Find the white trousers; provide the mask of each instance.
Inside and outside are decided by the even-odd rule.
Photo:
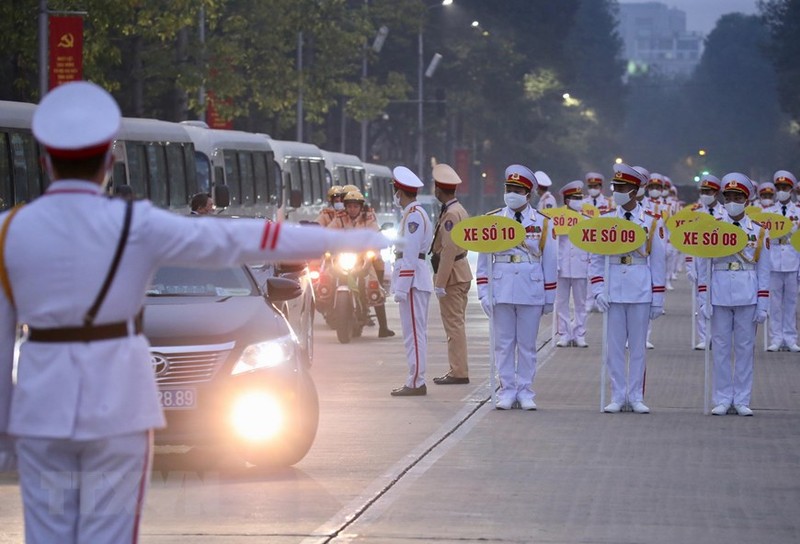
[[[697,343],[701,343],[705,344],[706,340],[706,319],[701,315],[700,310],[701,304],[705,298],[705,296],[697,293],[695,284],[691,284],[695,293],[695,323],[697,335]]]
[[[771,271],[770,276],[770,321],[769,325],[770,339],[770,344],[776,344],[779,348],[783,343],[788,347],[797,344],[797,331],[796,312],[798,291],[797,272],[779,272]]]
[[[721,404],[750,406],[753,380],[753,366],[756,331],[756,325],[753,321],[756,310],[756,305],[728,307],[714,305],[711,323],[714,371],[713,380],[713,401],[715,405]]]
[[[587,307],[586,300],[587,282],[585,278],[568,278],[559,276],[555,302],[555,308],[557,315],[557,331],[559,336],[571,340],[580,337],[586,337],[586,325]],[[571,291],[574,310],[574,319],[570,320],[570,293]]]
[[[645,357],[647,332],[649,321],[650,303],[611,303],[608,310],[607,356],[606,363],[611,383],[612,401],[621,404],[639,402],[643,401],[645,382]],[[626,369],[626,341],[629,355]]]
[[[405,385],[412,388],[416,388],[426,384],[425,378],[427,354],[427,320],[430,297],[431,293],[427,291],[421,291],[411,287],[406,300],[398,303],[408,367],[408,375]]]
[[[141,513],[150,479],[153,437],[152,430],[89,441],[20,437],[16,441],[21,489],[24,508],[25,540],[27,544],[124,544],[137,542]]]
[[[532,400],[536,397],[532,387],[536,370],[536,341],[543,307],[539,305],[496,304],[493,308],[494,352],[500,383],[500,391],[498,396],[499,400]]]

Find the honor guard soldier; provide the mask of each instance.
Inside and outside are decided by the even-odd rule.
[[[531,170],[521,165],[511,165],[506,169],[504,202],[507,206],[489,213],[517,220],[526,230],[526,238],[520,245],[499,253],[481,253],[478,260],[477,275],[478,294],[483,309],[493,322],[494,334],[494,353],[500,381],[497,409],[508,410],[517,402],[523,410],[536,410],[533,386],[536,370],[536,341],[541,315],[552,313],[557,285],[557,250],[553,233],[547,217],[530,207],[530,196],[536,185],[536,178]],[[489,259],[492,259],[492,276],[488,275]],[[488,299],[490,281],[492,285],[492,300]]]
[[[431,253],[431,262],[434,273],[434,290],[439,300],[440,313],[447,340],[449,371],[444,375],[433,379],[434,383],[441,385],[469,383],[468,355],[465,322],[468,295],[472,279],[472,273],[467,258],[467,252],[452,242],[451,231],[455,225],[469,216],[454,194],[462,181],[453,168],[446,164],[438,164],[432,169],[435,182],[435,196],[443,206],[435,227]]]
[[[598,209],[601,213],[605,213],[611,209],[611,205],[607,197],[602,194],[602,187],[605,180],[603,175],[597,172],[587,172],[584,177],[584,181],[587,189],[587,193],[584,202],[590,204]]]
[[[698,290],[703,296],[702,315],[711,321],[713,368],[713,415],[725,415],[732,405],[741,416],[752,416],[754,411],[750,410],[756,330],[756,325],[766,321],[769,302],[770,260],[767,254],[770,244],[768,232],[744,213],[747,202],[756,189],[748,177],[740,173],[728,173],[722,179],[722,192],[728,216],[721,220],[743,229],[747,236],[747,247],[734,255],[710,259],[698,259]]]
[[[758,184],[758,201],[756,205],[763,211],[765,211],[772,207],[775,203],[775,191],[776,193],[775,185],[771,182],[765,182]]]
[[[546,173],[542,171],[538,171],[535,173],[537,188],[537,194],[539,195],[539,199],[536,208],[539,211],[550,208],[554,208],[558,206],[555,197],[550,193],[549,189],[552,185],[552,181]]]
[[[344,213],[338,215],[329,223],[328,228],[341,229],[363,228],[372,230],[380,231],[375,214],[365,203],[365,198],[359,190],[353,190],[343,196]],[[382,338],[395,336],[395,332],[388,328],[385,306],[384,303],[373,305],[379,326],[378,337]],[[380,254],[376,253],[371,260],[371,267],[375,277],[380,285],[384,284],[385,266]],[[367,303],[364,285],[365,279],[360,278],[359,291],[364,307]],[[369,324],[374,325],[374,321]]]
[[[665,273],[666,266],[664,233],[657,216],[646,210],[635,199],[638,189],[647,183],[648,176],[623,163],[614,165],[613,194],[616,209],[603,216],[625,219],[643,228],[647,237],[645,243],[634,251],[626,254],[609,256],[608,278],[604,274],[606,256],[591,255],[589,273],[598,309],[608,312],[607,357],[606,362],[611,382],[612,402],[605,406],[604,412],[617,413],[627,405],[636,413],[649,413],[649,409],[643,402],[645,371],[645,356],[648,321],[658,318],[663,313]],[[629,357],[626,374],[626,342],[629,352]]]
[[[137,542],[138,526],[150,475],[154,429],[165,425],[147,340],[142,334],[142,306],[145,290],[155,271],[163,265],[219,267],[261,260],[296,260],[317,257],[326,251],[363,250],[388,245],[381,234],[362,230],[344,234],[252,219],[230,220],[183,216],[156,208],[149,202],[107,197],[103,190],[114,160],[110,148],[122,122],[118,105],[104,89],[85,81],[61,84],[43,98],[32,118],[32,133],[44,149],[44,166],[52,182],[43,195],[31,203],[0,215],[0,385],[0,447],[15,444],[25,522],[26,543],[112,543]],[[16,330],[24,333],[15,362]]]
[[[710,174],[702,175],[699,187],[699,201],[691,206],[691,210],[700,213],[708,214],[717,219],[725,219],[727,212],[717,198],[722,184],[718,178]],[[707,342],[706,321],[699,313],[699,309],[702,302],[702,295],[694,288],[695,304],[698,311],[695,321],[696,332],[698,341],[694,347],[695,350],[704,350]],[[695,257],[686,254],[685,261],[688,278],[694,287],[697,283],[697,267]]]
[[[588,347],[585,339],[586,329],[586,299],[589,253],[573,245],[567,234],[558,236],[558,282],[555,305],[557,317],[557,329],[559,337],[556,347],[568,347],[574,342],[575,346],[583,348]],[[585,200],[582,192],[583,184],[579,179],[566,184],[560,191],[565,205],[579,213]],[[574,319],[570,320],[570,291],[572,295],[574,307]]]
[[[403,209],[399,235],[402,239],[402,251],[396,253],[396,257],[393,278],[394,301],[398,302],[408,366],[408,375],[404,385],[391,391],[391,396],[417,396],[426,395],[427,391],[425,376],[427,355],[427,319],[430,296],[433,290],[432,275],[426,261],[426,256],[430,249],[433,235],[433,229],[427,213],[416,201],[417,192],[423,185],[419,178],[408,168],[400,166],[393,170],[395,194],[394,199],[395,205]]]
[[[345,194],[342,187],[337,185],[330,188],[327,193],[328,203],[329,205],[321,210],[316,221],[319,224],[324,227],[328,226],[337,216],[337,214],[342,214],[344,211],[344,204],[342,200]]]
[[[778,351],[785,348],[793,352],[800,352],[800,346],[797,342],[797,329],[796,312],[798,292],[797,278],[800,267],[800,255],[790,243],[791,236],[797,231],[800,214],[800,209],[790,198],[797,180],[791,172],[779,169],[773,176],[776,202],[768,207],[764,207],[763,211],[777,214],[787,218],[792,224],[792,230],[787,234],[771,241],[771,247],[769,251],[771,266],[769,326],[770,330],[770,341],[767,351]],[[762,205],[766,204],[762,198]]]

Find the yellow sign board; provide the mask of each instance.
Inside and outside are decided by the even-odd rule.
[[[754,205],[750,205],[745,208],[745,214],[749,216],[749,217],[753,217],[754,214],[759,214],[763,211],[762,210],[759,206]]]
[[[791,236],[790,241],[791,245],[798,251],[800,252],[800,230],[798,230]]]
[[[601,212],[597,207],[593,205],[588,203],[584,203],[582,207],[582,213],[590,218],[595,218],[600,216]]]
[[[684,223],[671,232],[670,243],[680,252],[697,257],[711,258],[729,256],[742,250],[747,245],[747,235],[743,229],[723,221],[696,221]]]
[[[576,246],[591,253],[606,255],[616,255],[634,251],[645,243],[647,238],[645,231],[638,225],[624,219],[616,217],[599,217],[580,222],[569,230],[569,239]]]
[[[465,219],[457,223],[451,231],[451,237],[455,244],[465,250],[486,253],[500,252],[510,249],[523,243],[526,235],[525,229],[519,222],[503,216],[495,215],[482,215]]]
[[[685,223],[695,221],[706,221],[710,220],[713,221],[714,219],[710,214],[698,212],[688,208],[684,208],[679,212],[671,216],[665,221],[665,225],[670,232],[671,232]]]
[[[567,207],[563,206],[557,208],[549,209],[549,215],[555,234],[559,236],[568,234],[570,229],[581,221],[585,219],[581,214]]]
[[[775,239],[779,238],[789,233],[793,226],[793,222],[788,218],[782,215],[775,213],[762,212],[760,213],[750,215],[751,219],[761,224],[761,226],[768,230],[770,238]]]

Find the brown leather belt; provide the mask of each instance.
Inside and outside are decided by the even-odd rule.
[[[140,312],[131,322],[127,321],[118,322],[101,325],[49,328],[29,328],[27,340],[33,342],[53,343],[60,342],[88,342],[126,337],[132,335],[142,334],[143,326],[142,313]]]

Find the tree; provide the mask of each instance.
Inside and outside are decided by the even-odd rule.
[[[759,2],[759,7],[769,30],[772,39],[768,49],[769,54],[778,76],[778,88],[781,105],[786,112],[796,121],[800,122],[800,67],[796,61],[800,56],[800,0],[763,0]]]

